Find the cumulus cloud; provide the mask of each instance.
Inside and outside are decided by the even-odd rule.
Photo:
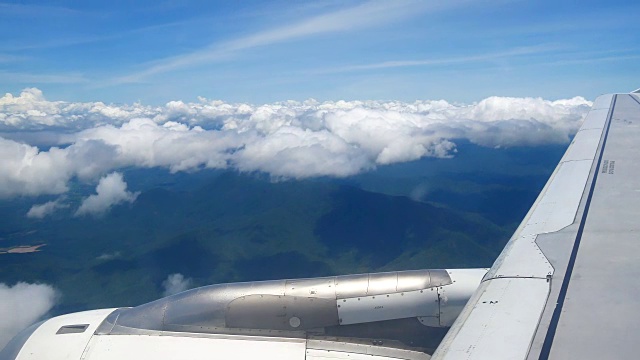
[[[88,197],[84,199],[75,214],[78,216],[85,215],[92,215],[97,216],[102,215],[108,211],[112,206],[127,202],[130,203],[134,202],[139,193],[127,192],[127,185],[124,181],[122,173],[113,172],[101,178],[96,188],[96,194]]]
[[[192,284],[192,279],[186,278],[181,274],[179,273],[176,273],[168,275],[167,279],[163,281],[162,286],[164,289],[163,296],[169,296],[186,290],[190,288]]]
[[[39,320],[48,313],[55,304],[57,299],[57,295],[55,290],[51,286],[43,284],[31,284],[20,282],[13,286],[9,286],[0,282],[0,318],[0,350],[19,332],[23,329]]]
[[[52,214],[59,209],[67,208],[69,205],[62,203],[60,199],[56,200],[47,202],[43,204],[37,204],[32,206],[26,215],[29,218],[41,219]]]
[[[159,109],[138,104],[118,106],[106,105],[102,102],[74,103],[59,101],[50,101],[46,100],[41,90],[34,88],[26,88],[18,97],[8,93],[0,98],[0,131],[6,130],[25,129],[31,130],[53,128],[71,130],[77,130],[105,124],[119,124],[136,117],[152,117],[158,113]]]
[[[490,97],[474,104],[456,104],[441,100],[423,100],[410,103],[394,101],[289,101],[264,105],[234,104],[200,98],[194,103],[172,101],[163,106],[127,105],[109,105],[99,102],[75,103],[46,100],[39,89],[26,89],[18,97],[8,94],[0,99],[0,185],[0,197],[66,193],[69,180],[95,181],[106,174],[125,167],[164,167],[173,171],[196,171],[203,168],[231,169],[266,172],[276,178],[300,178],[320,176],[344,177],[372,169],[377,166],[429,157],[447,157],[455,154],[455,140],[464,139],[483,146],[496,147],[566,143],[579,127],[592,103],[580,97],[554,101],[537,98]],[[41,150],[37,141],[44,138],[58,143]]]

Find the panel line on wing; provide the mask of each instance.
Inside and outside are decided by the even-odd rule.
[[[640,105],[640,101],[637,99],[636,98],[636,97],[630,94],[629,97],[633,100]]]

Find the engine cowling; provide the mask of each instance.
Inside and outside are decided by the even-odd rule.
[[[83,348],[94,335],[163,335],[216,334],[310,339],[332,339],[346,342],[353,341],[379,345],[396,342],[421,351],[435,348],[480,283],[487,269],[455,269],[450,270],[419,270],[351,275],[330,277],[223,284],[207,286],[190,290],[132,308],[124,308],[63,315],[33,326],[11,341],[0,354],[0,359],[15,359],[22,346],[38,343],[54,343],[62,349]],[[61,340],[72,339],[79,344],[60,344]],[[71,336],[59,336],[65,334],[78,334]],[[27,341],[37,335],[37,340]]]

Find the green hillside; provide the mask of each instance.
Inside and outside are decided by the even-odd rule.
[[[292,181],[272,182],[257,176],[229,173],[214,176],[192,188],[166,185],[144,188],[135,203],[116,207],[103,218],[73,217],[71,208],[43,221],[25,219],[28,203],[18,200],[4,204],[1,210],[5,216],[3,243],[9,245],[24,243],[48,243],[41,252],[29,254],[0,254],[0,282],[11,283],[21,281],[50,283],[61,291],[62,300],[57,312],[74,311],[88,308],[136,305],[161,296],[161,283],[170,273],[181,273],[198,285],[220,282],[318,276],[370,271],[455,267],[489,267],[511,233],[478,216],[411,199],[365,191],[355,187],[320,181]],[[132,174],[131,183],[137,182]]]

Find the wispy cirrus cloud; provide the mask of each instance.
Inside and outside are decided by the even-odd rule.
[[[67,7],[48,5],[24,4],[14,3],[0,2],[0,17],[22,17],[26,18],[43,17],[50,17],[54,16],[59,17],[82,14],[81,11]]]
[[[56,74],[46,73],[32,73],[16,72],[0,71],[0,82],[9,82],[27,84],[76,84],[89,82],[90,80],[82,74],[76,73],[60,73]]]
[[[26,57],[14,55],[10,54],[6,54],[0,53],[0,63],[3,63],[16,62],[24,59]]]
[[[315,73],[333,73],[370,70],[391,68],[414,67],[422,67],[444,65],[455,64],[472,63],[524,56],[536,54],[542,54],[552,52],[561,49],[560,45],[548,44],[542,45],[519,47],[503,51],[492,52],[465,56],[426,59],[420,60],[400,60],[386,61],[368,64],[356,65],[323,70],[320,70]]]
[[[458,6],[468,1],[430,2],[421,2],[409,0],[388,2],[372,1],[348,8],[312,17],[290,24],[266,30],[223,42],[215,43],[196,51],[159,60],[152,62],[143,70],[116,79],[109,85],[140,82],[153,75],[167,72],[191,66],[228,59],[240,51],[323,34],[360,30],[402,20],[429,11],[439,11]]]
[[[540,65],[547,66],[552,66],[580,64],[594,64],[610,62],[619,62],[623,61],[636,60],[640,59],[640,54],[619,54],[621,55],[601,56],[583,56],[570,59],[562,59],[547,61]]]
[[[34,50],[66,47],[87,44],[107,40],[117,39],[123,35],[117,34],[116,35],[100,36],[82,36],[52,39],[47,41],[31,42],[22,42],[4,46],[1,48],[5,51],[15,51]]]
[[[14,52],[28,50],[38,50],[45,49],[69,47],[120,39],[127,37],[148,33],[161,29],[170,28],[186,24],[188,21],[177,21],[134,28],[127,30],[98,35],[84,35],[50,39],[42,41],[30,42],[19,41],[13,44],[2,46],[0,49],[5,52]],[[5,55],[5,57],[12,60],[14,59],[18,60],[25,59],[23,56]],[[0,64],[3,60],[3,55],[0,53]]]

